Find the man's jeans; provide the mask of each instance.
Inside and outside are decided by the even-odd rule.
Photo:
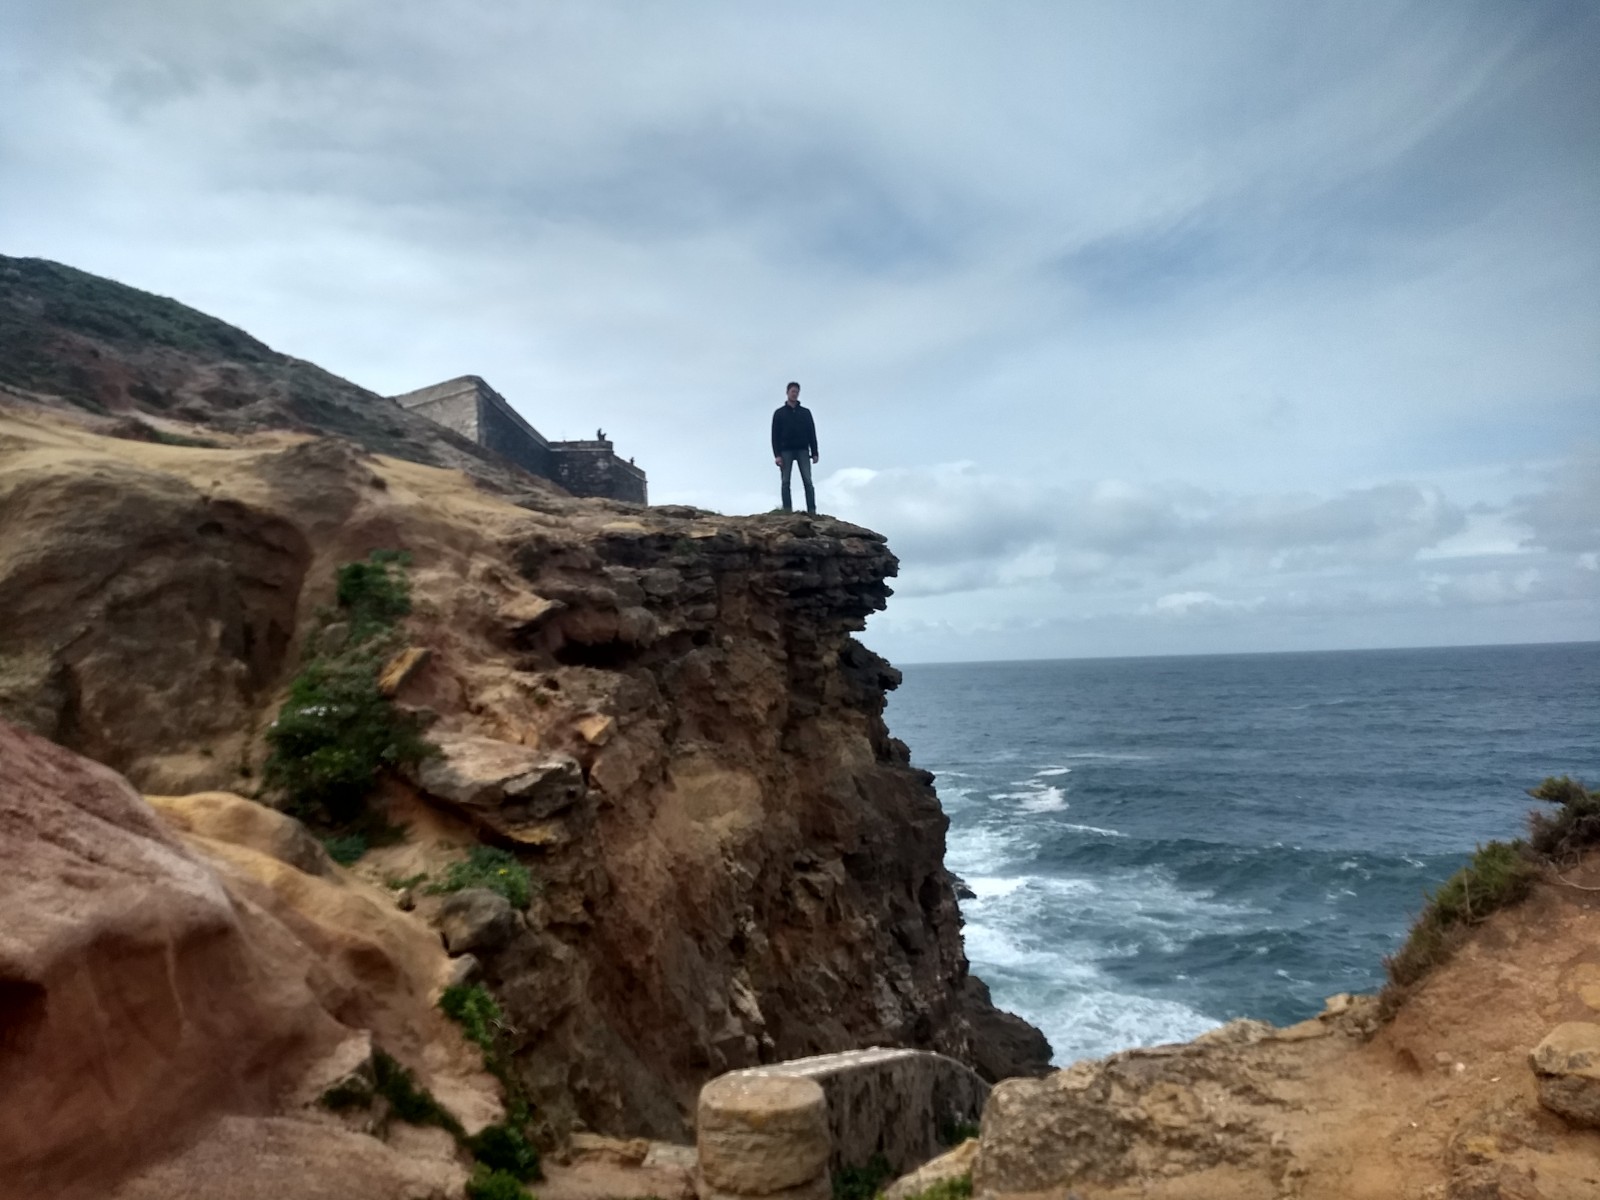
[[[816,514],[816,504],[811,472],[811,463],[808,450],[785,450],[781,452],[781,470],[782,474],[781,497],[782,507],[785,512],[792,512],[791,467],[798,464],[806,500],[807,511],[812,514]]]

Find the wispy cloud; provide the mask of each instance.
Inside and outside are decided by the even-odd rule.
[[[763,428],[787,378],[800,377],[818,417],[831,503],[888,527],[906,564],[903,595],[872,636],[924,622],[912,654],[1034,652],[1054,606],[1094,596],[1093,616],[1178,639],[1203,621],[1271,641],[1273,612],[1310,614],[1319,591],[1353,598],[1316,616],[1324,640],[1446,635],[1441,624],[1375,630],[1373,614],[1478,603],[1512,615],[1447,635],[1547,637],[1580,627],[1595,519],[1594,470],[1534,479],[1596,433],[1600,372],[1600,10],[1569,0],[1334,3],[883,5],[679,3],[303,0],[248,6],[175,0],[19,0],[1,16],[0,241],[184,299],[374,388],[392,393],[466,371],[482,374],[555,437],[605,425],[650,472],[654,496],[730,509],[770,506],[775,488]]]

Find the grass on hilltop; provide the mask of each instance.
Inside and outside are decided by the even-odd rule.
[[[1523,900],[1547,869],[1563,869],[1576,863],[1586,851],[1600,845],[1600,792],[1588,791],[1581,782],[1564,776],[1545,780],[1527,793],[1535,799],[1557,806],[1554,814],[1534,809],[1528,816],[1529,837],[1508,842],[1492,841],[1479,847],[1469,862],[1430,895],[1401,949],[1384,961],[1389,980],[1381,995],[1382,1011],[1391,1015],[1414,986],[1454,953],[1472,929],[1495,912]]]

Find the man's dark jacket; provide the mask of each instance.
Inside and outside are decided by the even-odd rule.
[[[784,451],[807,451],[813,459],[818,456],[817,437],[811,412],[799,403],[791,407],[786,403],[775,411],[772,422],[772,449],[775,457],[781,456]]]

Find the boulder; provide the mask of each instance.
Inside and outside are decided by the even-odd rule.
[[[703,1196],[710,1192],[756,1197],[791,1193],[808,1195],[820,1185],[819,1195],[828,1196],[827,1166],[831,1147],[826,1102],[822,1088],[813,1080],[792,1076],[764,1076],[749,1072],[721,1076],[702,1087],[699,1100],[697,1130],[698,1158]]]
[[[513,840],[519,840],[519,830],[537,830],[550,818],[568,810],[584,798],[587,790],[581,767],[569,754],[553,754],[485,737],[468,736],[440,739],[440,754],[424,761],[415,771],[415,783],[427,793],[465,810],[469,815]]]
[[[953,1181],[970,1175],[976,1163],[980,1143],[977,1138],[968,1138],[956,1147],[924,1164],[916,1170],[899,1178],[882,1192],[882,1200],[910,1200],[936,1185]]]
[[[308,964],[252,906],[234,900],[212,868],[182,846],[126,781],[99,765],[0,720],[0,976],[0,1162],[7,1164],[1,1191],[16,1197],[102,1194],[127,1170],[192,1135],[220,1110],[261,1108],[348,1035],[317,1003],[307,986]]]
[[[305,873],[326,878],[335,877],[338,869],[320,842],[299,820],[272,808],[229,792],[206,792],[177,797],[151,796],[146,798],[168,825],[179,832],[249,847]]]
[[[1568,1022],[1557,1026],[1530,1054],[1530,1064],[1537,1078],[1539,1100],[1545,1107],[1576,1124],[1600,1128],[1600,1024],[1589,1022]]]
[[[491,953],[504,947],[522,927],[522,922],[510,902],[500,894],[486,888],[466,888],[448,895],[438,909],[432,922],[439,931],[449,954],[456,955],[477,952]]]

